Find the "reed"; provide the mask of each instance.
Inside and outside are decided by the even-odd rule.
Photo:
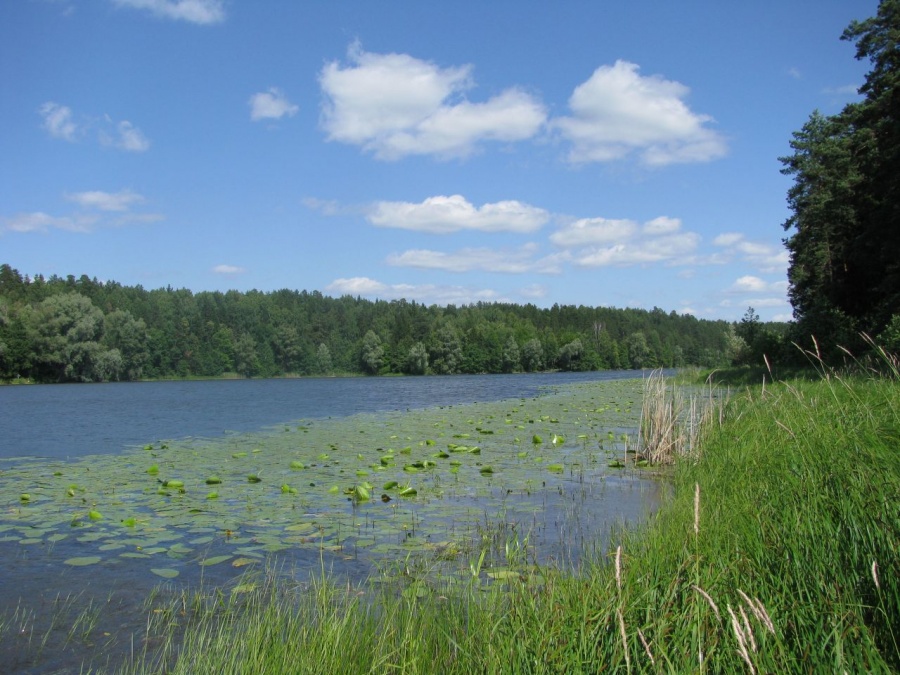
[[[717,419],[721,419],[721,414],[726,398],[710,384],[705,392],[698,389],[675,385],[664,376],[661,370],[654,370],[644,380],[642,406],[639,427],[639,450],[651,465],[672,464],[680,457],[699,458],[700,440],[704,427]]]

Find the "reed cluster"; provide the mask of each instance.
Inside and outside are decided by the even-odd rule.
[[[677,456],[692,448],[696,461],[675,462],[672,496],[644,527],[616,532],[611,549],[577,572],[537,568],[523,560],[518,571],[486,582],[482,555],[467,581],[431,583],[426,572],[388,584],[341,585],[326,578],[302,585],[277,574],[241,582],[244,586],[184,598],[153,614],[145,638],[152,647],[125,668],[133,672],[214,673],[315,673],[348,672],[396,673],[797,672],[896,672],[900,667],[900,508],[900,389],[892,378],[826,378],[816,382],[769,383],[734,396],[722,407],[721,420],[671,451]],[[663,429],[679,416],[662,417]]]
[[[660,370],[654,370],[645,378],[639,432],[639,446],[641,454],[651,465],[672,464],[679,458],[698,458],[700,451],[700,437],[704,427],[715,421],[721,421],[726,396],[721,389],[714,388],[711,384],[704,388],[680,386],[669,381]]]

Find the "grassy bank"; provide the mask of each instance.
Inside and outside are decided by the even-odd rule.
[[[514,571],[488,585],[480,573],[478,557],[471,560],[472,580],[451,586],[431,586],[420,570],[399,568],[391,583],[338,587],[325,577],[313,583],[295,583],[276,573],[243,580],[241,587],[153,600],[146,643],[160,658],[134,663],[134,671],[154,671],[164,662],[176,673],[391,672],[415,673],[532,672],[892,672],[900,669],[900,512],[900,390],[895,379],[842,379],[832,376],[821,381],[768,384],[731,397],[721,421],[716,418],[703,434],[700,457],[676,464],[672,497],[644,528],[620,534],[608,559],[597,560],[580,574],[538,569],[515,557],[519,542],[510,540],[506,553]]]

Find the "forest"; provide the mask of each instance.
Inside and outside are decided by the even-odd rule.
[[[147,290],[87,277],[25,276],[8,264],[0,265],[0,379],[37,382],[100,381],[222,376],[267,377],[288,375],[509,373],[549,370],[584,370],[726,365],[750,354],[743,338],[770,332],[751,311],[741,324],[703,320],[666,311],[557,305],[550,308],[489,302],[463,306],[427,306],[408,300],[374,301],[346,296],[334,299],[315,291],[197,292],[170,288]]]

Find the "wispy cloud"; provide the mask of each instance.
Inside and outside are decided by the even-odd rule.
[[[827,87],[822,92],[826,94],[847,97],[855,97],[859,95],[859,85],[853,84],[839,86]]]
[[[101,144],[130,152],[143,152],[149,149],[150,143],[142,131],[127,120],[116,122],[107,115],[93,120],[83,117],[76,120],[71,108],[53,101],[42,103],[37,112],[42,119],[42,127],[51,137],[71,142],[75,142],[87,136],[89,132],[96,131],[97,138]]]
[[[689,88],[678,82],[665,79],[659,75],[641,76],[637,64],[619,60],[614,65],[598,67],[590,78],[575,89],[569,100],[571,115],[553,120],[550,125],[572,144],[567,158],[573,163],[605,162],[622,159],[634,154],[647,166],[662,166],[674,163],[711,161],[725,155],[727,147],[724,137],[709,126],[713,121],[710,116],[693,112],[684,102],[689,92]]]
[[[555,255],[536,258],[539,248],[536,244],[529,244],[515,249],[466,248],[450,253],[429,250],[415,249],[389,255],[386,261],[391,266],[448,271],[457,273],[477,271],[512,274],[534,273],[543,274],[557,274],[561,272],[561,264],[565,255]]]
[[[185,21],[201,25],[218,23],[224,21],[226,17],[223,0],[111,0],[117,6],[147,11],[160,18]]]
[[[486,232],[505,232],[528,233],[538,230],[549,220],[550,214],[545,210],[514,200],[489,203],[476,207],[461,195],[430,197],[419,203],[403,202],[379,202],[372,206],[367,216],[368,222],[381,227],[388,227],[442,234],[466,230],[474,230]]]
[[[283,91],[276,87],[271,87],[266,91],[253,94],[248,101],[250,108],[250,116],[253,121],[280,119],[285,116],[290,117],[295,115],[299,110],[299,106],[290,102]]]
[[[574,264],[584,267],[628,266],[651,263],[682,264],[693,264],[699,262],[693,255],[702,239],[697,233],[681,230],[681,220],[663,216],[640,224],[632,220],[622,219],[590,218],[577,220],[563,227],[550,236],[550,241],[560,247],[571,250],[571,257]]]
[[[66,199],[75,203],[84,208],[120,212],[128,211],[131,206],[145,201],[143,196],[127,189],[116,193],[112,193],[101,191],[90,191],[68,194],[64,195]]]
[[[113,143],[117,148],[131,152],[143,152],[149,149],[150,145],[149,141],[143,133],[129,121],[125,120],[116,124],[116,129],[117,135]]]
[[[510,88],[483,102],[471,102],[463,98],[464,93],[474,87],[471,65],[442,68],[435,64],[404,54],[376,54],[365,52],[357,42],[349,50],[349,66],[335,61],[326,64],[318,78],[324,95],[321,123],[330,140],[356,145],[384,160],[394,160],[411,155],[432,155],[443,158],[467,157],[486,141],[515,142],[533,137],[545,122],[546,114],[543,103],[519,88]]]
[[[225,264],[221,264],[212,268],[212,272],[216,274],[228,276],[233,276],[241,274],[247,271],[245,268],[237,266]]]
[[[737,279],[728,290],[727,292],[736,294],[749,293],[763,293],[776,292],[786,294],[788,287],[788,282],[783,280],[772,282],[768,282],[759,277],[751,275],[746,275]]]
[[[146,201],[143,196],[130,190],[123,190],[117,193],[101,191],[90,191],[66,194],[62,197],[80,207],[79,212],[61,216],[54,216],[42,211],[18,214],[8,217],[0,217],[0,233],[5,232],[25,233],[58,230],[83,233],[89,233],[103,227],[117,227],[135,224],[148,224],[163,220],[164,216],[158,213],[134,212],[131,208]]]
[[[80,129],[79,125],[74,121],[72,111],[69,107],[61,105],[52,101],[47,101],[39,107],[38,112],[43,120],[42,126],[47,132],[52,137],[72,142],[76,141],[79,135]]]
[[[88,232],[96,221],[97,217],[89,217],[83,216],[75,218],[67,216],[52,216],[44,212],[19,213],[13,216],[0,218],[0,232],[4,231],[21,233],[40,232],[46,232],[52,229],[56,229],[74,232]]]
[[[721,247],[724,253],[730,257],[738,257],[757,268],[760,273],[777,273],[786,272],[789,262],[789,254],[786,249],[759,242],[748,241],[742,233],[725,233],[716,237],[713,242],[716,246]]]
[[[425,304],[454,305],[470,304],[480,302],[497,302],[507,300],[493,289],[482,289],[460,286],[425,284],[420,285],[406,284],[387,284],[367,277],[337,278],[325,288],[327,292],[342,295],[361,296],[386,300],[397,299],[414,300]]]

